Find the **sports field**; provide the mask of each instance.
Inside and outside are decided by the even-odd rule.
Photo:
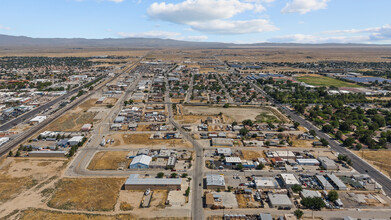
[[[315,74],[311,74],[309,75],[303,75],[296,77],[297,80],[304,83],[315,86],[325,86],[327,87],[332,86],[339,87],[343,87],[360,88],[361,86],[357,84],[352,83],[328,77]]]

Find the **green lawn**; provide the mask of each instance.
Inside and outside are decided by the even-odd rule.
[[[316,76],[312,75],[310,76],[304,76],[296,77],[297,80],[305,83],[310,85],[317,86],[327,86],[327,87],[331,86],[340,87],[346,87],[359,88],[363,87],[357,84],[343,81],[333,78],[332,78],[319,75]]]

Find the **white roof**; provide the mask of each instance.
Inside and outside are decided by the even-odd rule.
[[[297,159],[296,161],[300,164],[319,164],[319,161],[316,159]]]
[[[139,163],[147,165],[149,165],[152,160],[152,157],[144,155],[138,155],[140,156],[136,156],[132,161],[130,165],[133,165]]]
[[[209,186],[225,186],[225,182],[224,177],[223,175],[218,175],[208,174],[206,177],[206,184]]]
[[[67,141],[69,142],[81,142],[84,137],[82,136],[76,136],[72,137],[72,138]]]
[[[293,185],[297,184],[300,185],[299,181],[297,179],[294,174],[285,173],[281,173],[283,174],[280,174],[283,180],[286,185]]]
[[[278,188],[278,184],[276,180],[272,177],[255,177],[254,181],[255,185],[259,188],[265,187],[269,187]]]
[[[217,152],[220,154],[231,154],[232,152],[230,148],[217,148]]]
[[[47,118],[46,116],[37,116],[30,120],[32,122],[38,121],[36,122],[41,122]]]
[[[275,194],[269,193],[268,196],[270,200],[270,203],[274,206],[292,206],[292,203],[288,196],[285,194]]]
[[[321,196],[320,192],[311,190],[303,189],[301,193],[302,197],[306,198],[310,198],[308,197],[312,198],[321,197]]]
[[[283,160],[284,158],[285,157],[295,157],[294,153],[291,151],[276,151],[277,156],[282,158]]]
[[[225,159],[227,163],[241,163],[241,159],[238,157],[226,157]]]

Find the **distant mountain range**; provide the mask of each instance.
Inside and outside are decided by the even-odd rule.
[[[357,44],[304,44],[282,43],[266,43],[244,44],[223,43],[215,42],[196,42],[167,39],[153,38],[116,38],[96,39],[74,38],[35,38],[20,36],[0,35],[0,47],[5,49],[24,48],[223,48],[270,47],[312,47],[316,46],[323,47],[368,47],[391,46],[389,45],[379,45]]]

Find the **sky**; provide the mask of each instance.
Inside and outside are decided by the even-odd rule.
[[[346,43],[391,44],[391,0],[385,0],[166,0],[162,1],[154,0],[0,0],[0,34],[46,38],[58,37],[73,38],[95,38],[93,39],[134,37],[159,38],[193,41],[241,43],[259,43],[264,42],[287,43]]]

